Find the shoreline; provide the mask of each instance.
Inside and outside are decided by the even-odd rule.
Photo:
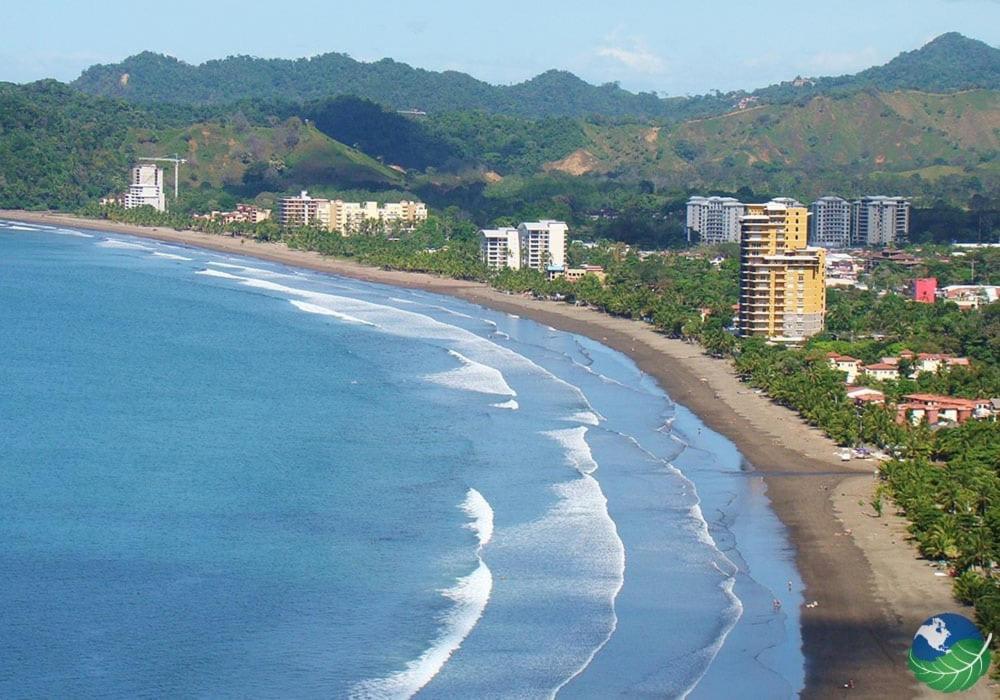
[[[642,371],[653,377],[673,401],[691,410],[710,428],[728,438],[765,481],[772,508],[786,528],[795,553],[795,562],[805,585],[804,600],[819,602],[814,608],[801,608],[803,650],[806,660],[806,697],[839,696],[850,679],[860,696],[909,697],[922,695],[906,666],[905,657],[912,633],[928,615],[948,610],[969,613],[951,598],[950,578],[936,577],[928,562],[918,559],[913,546],[902,542],[906,535],[902,519],[890,514],[880,519],[872,518],[867,503],[876,461],[839,461],[834,443],[806,424],[791,410],[779,407],[737,380],[727,362],[705,356],[697,345],[664,337],[640,322],[617,318],[586,308],[505,294],[480,283],[442,278],[422,273],[387,271],[275,244],[213,234],[132,225],[39,212],[0,211],[0,218],[32,223],[118,233],[250,257],[366,281],[450,295],[496,310],[516,314],[559,329],[589,337],[630,357]],[[985,682],[969,693],[969,697],[989,697]]]

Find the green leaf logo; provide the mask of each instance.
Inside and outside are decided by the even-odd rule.
[[[976,683],[986,672],[990,663],[989,645],[992,639],[991,634],[985,641],[969,638],[960,640],[949,648],[948,652],[933,661],[925,661],[916,657],[911,648],[908,658],[908,665],[918,679],[933,689],[943,692],[954,692],[966,690]]]

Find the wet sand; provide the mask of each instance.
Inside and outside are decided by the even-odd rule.
[[[134,226],[47,213],[0,210],[0,218],[50,225],[115,232],[257,258],[353,278],[447,294],[591,338],[630,356],[642,370],[654,377],[673,400],[691,409],[712,429],[728,437],[765,481],[774,510],[788,529],[805,586],[804,599],[817,605],[802,608],[803,642],[807,663],[805,697],[932,697],[933,691],[922,692],[905,665],[911,637],[924,619],[933,614],[952,610],[971,616],[971,610],[953,601],[950,579],[938,576],[907,539],[904,521],[891,513],[877,519],[868,503],[874,486],[875,461],[840,461],[835,444],[788,409],[778,406],[738,381],[728,362],[706,356],[697,345],[664,337],[647,324],[614,317],[587,308],[502,293],[483,284],[414,273],[382,270],[270,243],[189,231]],[[983,680],[963,697],[990,698],[997,694]],[[734,688],[734,696],[753,697],[752,688]]]

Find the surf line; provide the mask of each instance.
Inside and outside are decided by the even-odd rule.
[[[419,657],[407,663],[405,669],[386,678],[366,680],[355,685],[350,692],[351,699],[363,700],[389,698],[411,698],[435,677],[477,624],[490,598],[493,582],[492,573],[482,557],[483,550],[492,537],[494,513],[490,505],[479,491],[470,488],[460,507],[471,520],[465,526],[476,534],[478,541],[477,552],[478,566],[470,575],[461,578],[450,588],[440,591],[443,596],[453,601],[455,605],[441,617],[442,626],[431,646]]]

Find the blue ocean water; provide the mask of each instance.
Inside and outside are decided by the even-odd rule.
[[[0,629],[0,696],[421,697],[491,697],[728,696],[737,682],[744,696],[794,696],[804,679],[798,616],[801,585],[784,531],[768,506],[766,492],[732,446],[671,400],[626,357],[585,338],[447,297],[300,271],[272,264],[121,236],[0,222],[0,576],[4,624]]]

